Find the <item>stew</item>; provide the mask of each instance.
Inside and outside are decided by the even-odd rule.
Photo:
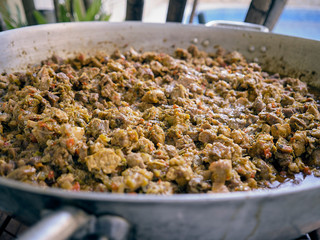
[[[116,50],[110,55],[100,53],[92,57],[79,54],[74,59],[62,59],[56,55],[37,66],[30,67],[28,71],[9,74],[3,73],[0,77],[0,95],[2,101],[0,107],[0,176],[46,187],[57,187],[69,190],[98,191],[104,192],[160,194],[187,193],[214,193],[251,190],[272,187],[274,182],[281,182],[295,178],[295,174],[320,176],[320,122],[319,103],[316,97],[308,91],[307,85],[298,79],[265,73],[257,63],[248,63],[239,52],[228,52],[220,48],[213,53],[205,53],[192,44],[188,49],[177,48],[172,56],[164,53],[150,52],[138,52],[132,49],[124,53]]]

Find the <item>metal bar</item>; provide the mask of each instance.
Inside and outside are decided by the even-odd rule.
[[[26,17],[28,24],[29,25],[36,25],[37,23],[33,15],[33,13],[36,9],[35,8],[34,1],[32,0],[22,0],[22,2],[24,9]]]
[[[316,229],[318,230],[315,230],[311,232],[308,234],[312,240],[320,240],[320,229]]]
[[[55,15],[56,19],[56,22],[59,22],[60,21],[59,8],[59,0],[53,0],[54,6]]]
[[[116,216],[106,215],[104,216],[100,216],[97,220],[95,228],[95,233],[98,233],[99,236],[103,236],[108,239],[117,240],[123,240],[130,239],[129,237],[131,228],[130,224],[124,219],[120,217]]]
[[[11,220],[11,217],[9,216],[8,215],[2,224],[0,228],[0,238],[2,234],[5,230]]]
[[[269,10],[267,18],[265,19],[264,26],[268,27],[271,31],[277,22],[287,2],[287,0],[273,0],[273,2],[270,9]]]
[[[245,30],[254,31],[269,32],[269,30],[268,28],[264,26],[259,24],[255,24],[249,23],[232,21],[220,20],[215,20],[207,23],[204,25],[211,27],[221,27],[234,29]]]
[[[126,17],[127,22],[128,20],[141,21],[142,19],[144,3],[144,0],[127,0]]]
[[[0,1],[0,9],[2,9],[2,15],[0,12],[0,32],[6,30],[7,30],[6,27],[6,25],[3,19],[6,17],[7,17],[5,11],[6,13],[6,6],[7,2],[5,1]]]
[[[91,219],[89,215],[82,211],[82,210],[69,207],[65,207],[65,208],[48,215],[38,223],[31,228],[25,233],[19,237],[19,240],[54,240],[61,239],[61,240],[69,238],[78,228],[84,225]]]
[[[73,7],[74,3],[73,5],[74,1],[72,0],[69,1],[69,6],[67,8],[69,11],[70,21],[74,21],[74,13],[73,15],[74,11],[74,5]]]
[[[268,12],[272,3],[272,0],[252,0],[248,11],[246,16],[245,21],[246,22],[258,24],[264,24],[268,14]]]
[[[38,10],[44,17],[46,19],[47,23],[53,23],[57,22],[55,15],[54,10],[50,10],[44,9],[46,10]]]
[[[203,12],[200,12],[198,15],[198,20],[200,24],[205,24],[206,22],[205,16]]]
[[[194,0],[193,3],[192,9],[189,21],[189,24],[193,23],[193,21],[196,9],[198,2],[198,0]]]
[[[248,11],[246,16],[245,21],[246,22],[264,25],[265,26],[272,30],[277,21],[281,14],[286,4],[287,0],[252,0]]]
[[[6,26],[3,20],[1,13],[0,14],[0,32],[6,30]]]
[[[169,3],[168,11],[166,21],[169,22],[182,22],[183,17],[186,4],[187,0],[170,0]]]

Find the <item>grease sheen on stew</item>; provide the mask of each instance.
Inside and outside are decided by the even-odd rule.
[[[216,193],[271,188],[282,182],[296,181],[309,175],[319,177],[320,155],[320,122],[319,103],[316,97],[308,91],[307,85],[298,79],[268,74],[256,63],[248,63],[240,53],[226,51],[220,48],[213,53],[201,52],[193,44],[187,49],[177,48],[173,56],[156,52],[138,52],[133,49],[122,54],[118,49],[111,55],[98,54],[92,57],[79,54],[73,59],[65,59],[55,56],[30,69],[25,73],[1,74],[0,79],[0,93],[2,101],[0,108],[0,176],[46,187],[57,187],[69,190],[99,191],[104,192],[160,194],[187,193]]]

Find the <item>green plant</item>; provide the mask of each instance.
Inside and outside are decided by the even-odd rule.
[[[34,11],[33,14],[35,18],[37,23],[40,24],[47,24],[47,20],[46,19],[40,12],[36,11]]]
[[[27,26],[27,23],[23,21],[22,20],[22,14],[20,9],[18,5],[16,3],[15,6],[17,13],[17,17],[16,19],[12,17],[13,15],[8,6],[6,3],[2,3],[2,5],[0,8],[0,12],[3,18],[3,20],[5,23],[7,29],[11,29]]]
[[[84,12],[84,9],[81,0],[73,0],[74,4],[74,12],[75,20],[78,21],[96,21],[94,20],[103,21],[107,21],[109,20],[111,15],[110,14],[106,14],[101,11],[102,5],[102,1],[100,0],[94,0],[86,12]]]
[[[82,21],[107,21],[109,20],[111,15],[103,13],[101,9],[102,9],[102,1],[100,0],[94,0],[87,10],[85,11],[82,0],[65,0],[64,4],[59,4],[58,7],[57,22],[61,22]],[[34,16],[38,24],[43,24],[47,23],[46,19],[44,17],[40,12],[36,11],[34,11]]]

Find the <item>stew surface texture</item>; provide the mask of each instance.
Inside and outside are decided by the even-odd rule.
[[[214,53],[204,53],[192,45],[187,49],[176,49],[173,56],[155,52],[140,53],[132,49],[124,53],[117,50],[109,56],[101,54],[91,57],[79,54],[73,59],[65,60],[55,56],[30,69],[26,73],[2,74],[0,78],[0,176],[42,186],[57,187],[69,190],[98,191],[104,192],[161,194],[186,193],[216,193],[271,188],[278,182],[294,181],[296,174],[320,177],[320,122],[319,103],[315,96],[308,92],[307,85],[298,79],[281,77],[277,74],[272,75],[262,71],[258,63],[248,63],[238,51],[229,53],[219,47]]]

